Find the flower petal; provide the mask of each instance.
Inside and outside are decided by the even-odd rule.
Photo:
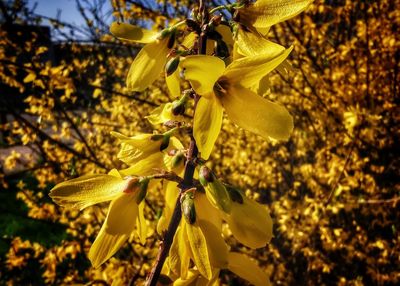
[[[224,62],[220,59],[216,57],[204,55],[195,55],[186,57],[185,59],[181,61],[181,67],[185,69],[184,72],[185,79],[189,81],[194,89],[197,93],[203,96],[211,96],[213,89],[214,85],[218,79],[223,73],[225,66]]]
[[[146,242],[148,231],[147,224],[144,215],[144,206],[145,206],[144,202],[141,202],[138,206],[138,214],[136,223],[137,225],[137,233],[141,243],[143,246]]]
[[[270,41],[261,36],[254,33],[248,32],[238,28],[238,32],[236,42],[238,46],[238,52],[243,55],[249,57],[260,55],[262,55],[268,58],[273,58],[281,54],[285,51],[285,47]]]
[[[266,75],[272,71],[284,61],[292,51],[293,47],[291,47],[281,52],[278,48],[271,52],[268,52],[254,56],[241,58],[234,61],[227,67],[224,73],[224,76],[227,77],[230,82],[241,85],[247,88],[258,88],[260,80]]]
[[[124,176],[130,176],[134,175],[139,176],[144,176],[149,175],[155,173],[157,169],[161,169],[165,168],[166,170],[166,167],[164,163],[164,154],[160,152],[151,155],[141,160],[130,167],[126,169],[120,170],[121,175]]]
[[[270,101],[259,96],[250,90],[239,86],[236,86],[230,90],[228,94],[221,96],[220,100],[227,113],[229,118],[235,123],[241,127],[247,130],[257,134],[265,138],[271,138],[279,140],[283,140],[288,139],[293,129],[293,120],[286,108],[279,104]]]
[[[259,267],[255,262],[245,255],[240,253],[231,252],[229,255],[229,260],[228,269],[242,278],[248,281],[252,284],[256,286],[267,286],[271,285],[269,279],[268,275],[261,269]]]
[[[186,231],[188,240],[193,257],[194,262],[198,269],[201,274],[209,280],[212,278],[212,272],[208,252],[206,240],[204,235],[200,227],[196,224],[187,224],[185,220],[183,224],[186,224]]]
[[[251,248],[260,248],[265,246],[269,242],[272,237],[272,220],[267,209],[262,205],[244,196],[243,197],[243,204],[233,202],[231,212],[229,216],[224,216],[234,237],[243,244]]]
[[[173,97],[171,98],[176,98],[180,96],[181,92],[180,85],[180,70],[179,68],[169,76],[166,75],[166,84],[170,94]]]
[[[280,22],[285,21],[297,15],[306,9],[314,0],[257,0],[255,3],[244,8],[239,10],[240,18],[240,22],[246,25],[250,25],[256,28],[266,28],[276,24]]]
[[[51,190],[49,195],[53,200],[56,203],[62,206],[72,208],[83,209],[91,205],[111,200],[123,191],[127,184],[127,182],[120,178],[111,175],[99,174],[91,174],[63,182],[57,185]]]
[[[136,224],[136,220],[138,213],[138,206],[136,203],[136,193],[131,193],[127,194],[123,194],[111,202],[106,219],[95,241],[91,247],[89,253],[89,258],[94,268],[96,268],[102,264],[118,251],[128,238],[134,229]]]
[[[209,157],[220,132],[222,123],[223,114],[223,110],[221,105],[214,94],[209,99],[201,97],[197,105],[197,106],[194,118],[194,125],[193,129],[194,137],[196,141],[197,145],[203,159],[207,160]]]
[[[176,231],[170,250],[168,259],[169,267],[173,273],[179,275],[182,279],[186,279],[188,275],[188,271],[190,263],[190,245],[189,247],[186,231],[186,223],[181,222]]]
[[[171,103],[167,103],[161,105],[153,110],[149,115],[145,117],[152,125],[157,125],[162,124],[168,121],[174,120],[179,121],[183,121],[185,117],[181,116],[175,116],[172,111],[172,108],[173,104]]]
[[[127,23],[113,22],[110,27],[110,32],[116,37],[123,40],[127,40],[138,43],[146,43],[144,44],[150,43],[156,41],[157,37],[158,37],[159,33],[149,30],[140,28],[140,27],[132,25]]]
[[[127,78],[127,87],[132,91],[143,91],[153,83],[160,75],[166,63],[168,54],[170,49],[168,47],[169,37],[165,38],[145,45],[137,55],[132,64],[129,71]]]

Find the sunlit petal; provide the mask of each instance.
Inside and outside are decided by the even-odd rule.
[[[203,55],[195,55],[186,57],[185,59],[181,61],[181,67],[185,69],[184,72],[185,79],[189,81],[194,89],[197,93],[203,96],[211,96],[213,89],[214,85],[218,79],[223,73],[225,68],[225,63],[220,59],[215,57]]]
[[[127,194],[123,194],[111,202],[106,219],[98,235],[89,252],[89,258],[94,268],[99,266],[116,253],[129,237],[136,225],[136,218],[138,214],[138,207],[136,203],[136,193],[131,193]]]
[[[180,85],[180,70],[179,68],[169,76],[166,76],[166,81],[167,87],[172,98],[176,98],[180,96],[181,92]]]
[[[258,286],[267,286],[271,285],[269,279],[268,275],[252,260],[250,258],[243,254],[231,252],[229,255],[229,260],[228,269],[242,278],[248,281],[253,285]]]
[[[221,105],[213,94],[209,99],[202,97],[198,102],[194,118],[194,125],[193,130],[194,136],[202,158],[207,160],[209,157],[220,132],[222,123],[223,114],[223,110]]]
[[[240,22],[246,25],[250,25],[258,29],[261,28],[266,28],[276,24],[280,22],[285,21],[297,15],[306,9],[314,0],[258,0],[254,3],[244,8],[239,10],[240,18]]]
[[[269,242],[272,237],[272,220],[267,209],[262,205],[254,201],[243,196],[244,203],[242,204],[235,202],[232,203],[232,207],[230,215],[224,216],[234,237],[243,244],[254,249],[264,247]]]
[[[157,39],[158,33],[154,31],[149,30],[140,28],[140,27],[132,25],[127,23],[113,22],[110,27],[110,32],[116,37],[123,40],[127,40],[138,43],[145,43],[145,44],[153,42]]]
[[[228,94],[221,96],[220,100],[228,115],[229,119],[241,127],[247,130],[266,138],[270,137],[279,140],[283,140],[288,139],[293,129],[293,120],[286,108],[279,104],[270,101],[257,95],[248,89],[237,86],[230,90]]]
[[[230,82],[241,85],[247,88],[258,88],[260,80],[266,75],[272,71],[284,61],[292,51],[293,47],[291,47],[283,51],[277,48],[270,52],[249,57],[244,57],[236,60],[231,63],[225,70],[224,75]]]
[[[62,206],[72,208],[82,209],[88,206],[111,200],[123,191],[127,184],[127,182],[120,178],[111,175],[99,174],[91,174],[63,182],[57,185],[51,190],[49,195],[53,200],[56,203]]]
[[[143,91],[153,83],[160,75],[166,63],[167,57],[170,50],[168,47],[169,38],[168,37],[145,45],[137,55],[134,60],[130,68],[127,78],[127,87],[132,91]]]
[[[238,52],[243,55],[249,57],[260,55],[264,56],[271,59],[281,54],[285,51],[285,47],[270,41],[261,36],[254,33],[248,32],[242,29],[238,29],[236,43],[238,46]]]
[[[193,260],[199,271],[202,275],[208,279],[208,280],[212,278],[212,272],[209,257],[206,240],[204,235],[201,229],[197,223],[193,224],[188,224],[184,221],[186,225],[186,230],[187,236],[191,251]]]
[[[146,221],[144,215],[144,208],[145,204],[146,203],[142,202],[138,205],[138,214],[136,223],[137,225],[137,233],[141,244],[143,245],[145,244],[148,232],[148,229]]]

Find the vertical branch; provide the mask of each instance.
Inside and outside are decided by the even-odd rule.
[[[150,273],[146,282],[146,286],[156,286],[159,277],[165,261],[168,256],[174,237],[180,222],[182,214],[181,211],[180,195],[193,186],[193,177],[195,169],[195,164],[194,162],[198,154],[198,150],[192,131],[189,148],[185,165],[184,177],[183,182],[179,185],[180,191],[167,231],[160,245],[160,248],[154,265]],[[200,0],[199,3],[199,10],[202,20],[202,30],[198,42],[198,48],[199,46],[198,54],[206,54],[206,43],[207,39],[206,30],[206,23],[208,20],[208,15],[204,1]],[[194,115],[196,110],[197,104],[200,97],[196,94],[194,94]]]

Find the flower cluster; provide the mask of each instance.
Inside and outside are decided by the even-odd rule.
[[[115,132],[111,133],[120,141],[121,147],[117,158],[127,165],[126,169],[111,171],[107,174],[88,175],[58,184],[49,194],[58,205],[81,209],[102,202],[111,201],[105,221],[89,252],[89,258],[95,268],[114,255],[133,233],[143,244],[148,234],[144,213],[144,200],[148,192],[154,190],[154,183],[161,178],[165,197],[165,207],[157,225],[157,232],[161,235],[171,235],[170,223],[178,205],[183,217],[172,232],[173,238],[168,257],[162,270],[176,285],[188,285],[192,283],[205,283],[210,286],[217,280],[221,269],[228,269],[255,285],[265,285],[269,283],[268,276],[253,261],[243,254],[232,252],[222,236],[223,225],[227,224],[233,236],[242,244],[251,248],[264,247],[272,238],[272,221],[266,208],[260,204],[246,197],[242,191],[223,182],[206,166],[221,128],[224,110],[232,122],[245,129],[266,138],[286,140],[294,127],[292,117],[284,107],[263,97],[268,89],[268,75],[272,70],[284,68],[292,47],[287,49],[268,40],[267,35],[271,26],[295,16],[305,9],[313,1],[259,0],[253,3],[247,1],[225,6],[232,14],[232,22],[224,21],[221,16],[210,16],[206,10],[194,14],[194,18],[176,24],[160,32],[151,31],[125,23],[114,22],[110,28],[112,34],[122,40],[145,44],[133,61],[127,77],[127,87],[133,91],[143,91],[153,84],[164,70],[165,80],[171,95],[176,98],[181,92],[182,81],[187,81],[191,88],[182,92],[181,97],[154,110],[147,118],[154,126],[164,125],[173,128],[161,134],[140,134],[130,137]],[[181,129],[190,130],[195,144],[187,151],[176,137]],[[192,124],[185,116],[192,97],[194,101],[194,115]]]

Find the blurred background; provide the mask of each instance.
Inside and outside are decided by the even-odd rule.
[[[274,221],[274,238],[266,248],[257,250],[247,249],[228,236],[232,249],[243,251],[255,259],[270,274],[273,285],[400,285],[400,199],[399,122],[400,2],[396,0],[366,1],[337,0],[316,0],[306,12],[291,20],[274,26],[268,37],[286,47],[295,45],[289,60],[293,68],[287,76],[275,72],[271,77],[271,92],[268,97],[285,105],[295,118],[295,129],[289,142],[267,142],[236,127],[224,119],[223,129],[211,159],[217,174],[227,182],[239,186],[269,208]],[[100,269],[92,269],[86,255],[105,217],[106,208],[97,205],[81,212],[62,209],[51,202],[47,192],[58,182],[87,173],[101,173],[124,166],[117,160],[118,144],[109,134],[113,130],[129,135],[139,131],[151,132],[153,127],[143,118],[158,104],[171,101],[162,79],[144,93],[132,93],[127,90],[124,83],[129,66],[141,46],[120,42],[110,35],[108,27],[112,21],[119,20],[155,29],[163,29],[173,19],[187,17],[196,2],[184,0],[163,1],[119,0],[64,0],[16,1],[2,0],[0,4],[0,227],[0,285],[110,285],[125,284],[139,285],[150,268],[158,249],[158,238],[155,234],[149,237],[144,247],[132,240]],[[161,194],[153,194],[146,215],[154,228],[163,205]],[[245,285],[243,281],[226,271],[221,274],[221,281],[228,285]],[[227,2],[222,0],[208,1],[213,7]]]

